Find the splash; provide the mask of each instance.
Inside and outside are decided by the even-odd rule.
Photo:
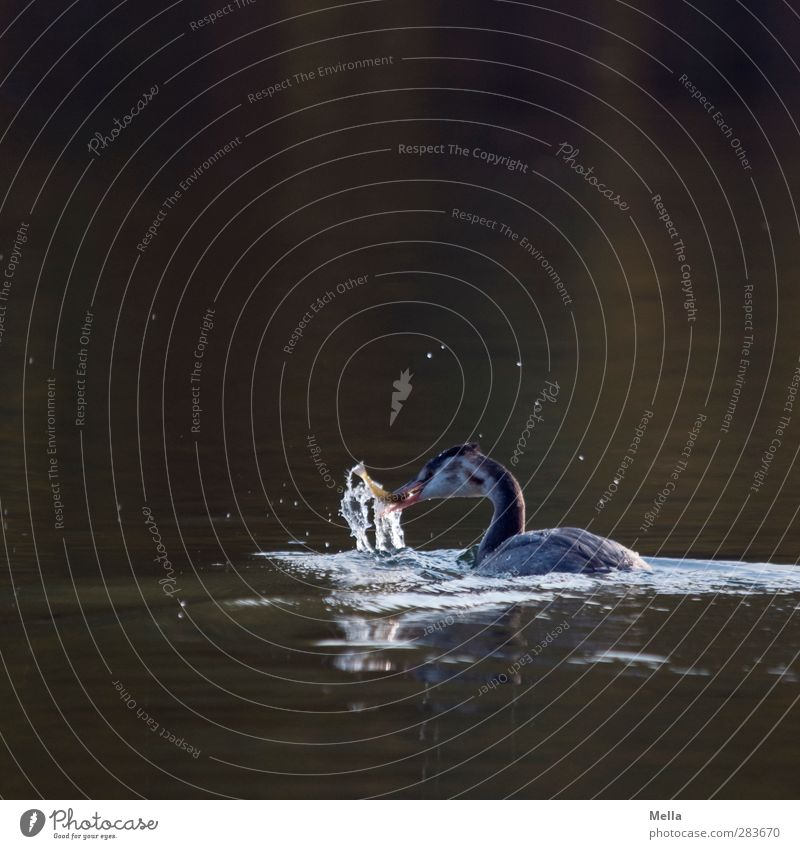
[[[405,544],[401,523],[401,512],[397,511],[382,515],[382,509],[386,501],[377,494],[383,491],[367,477],[362,463],[347,471],[344,491],[340,507],[340,515],[345,519],[356,542],[356,548],[360,551],[393,551],[404,548]],[[366,531],[374,527],[374,549]],[[366,480],[361,480],[361,476],[366,476]]]

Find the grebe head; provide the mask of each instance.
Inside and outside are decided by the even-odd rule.
[[[487,464],[491,462],[481,452],[478,443],[467,443],[445,450],[427,462],[413,480],[393,492],[386,512],[404,509],[423,500],[456,497],[484,497],[490,494],[495,481]]]

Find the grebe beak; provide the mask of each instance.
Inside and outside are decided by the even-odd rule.
[[[426,482],[415,480],[393,491],[389,497],[388,502],[382,511],[384,514],[404,509],[422,500],[422,492]]]

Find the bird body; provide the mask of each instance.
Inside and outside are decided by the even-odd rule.
[[[556,571],[560,572],[601,574],[649,567],[637,553],[614,541],[578,528],[568,527],[525,532],[525,500],[518,482],[508,469],[482,453],[477,443],[469,443],[446,450],[428,461],[414,480],[392,493],[392,501],[385,509],[389,511],[406,508],[420,501],[435,498],[464,497],[487,497],[494,503],[494,515],[478,549],[475,570],[480,575],[535,575]]]
[[[649,567],[636,553],[614,541],[578,528],[565,527],[521,533],[510,537],[495,550],[478,562],[475,571],[482,575],[537,575],[555,571],[576,573],[599,574]]]

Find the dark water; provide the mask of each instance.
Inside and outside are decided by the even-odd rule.
[[[550,574],[536,580],[471,577],[452,551],[408,552],[392,555],[358,553],[251,556],[232,566],[208,565],[180,576],[180,605],[154,588],[152,576],[107,576],[98,584],[73,582],[47,576],[47,604],[42,604],[38,579],[17,580],[15,597],[25,621],[24,642],[37,662],[10,666],[17,696],[31,711],[8,731],[38,754],[27,773],[41,792],[54,794],[74,781],[72,794],[191,796],[200,793],[234,797],[379,796],[656,797],[782,797],[794,783],[795,757],[788,740],[797,732],[797,620],[800,580],[793,569],[762,564],[652,559],[652,572],[613,579]],[[46,717],[40,740],[31,739],[30,725]],[[11,794],[28,792],[20,780],[8,785]],[[7,655],[27,656],[20,642]],[[89,638],[99,653],[86,652]]]
[[[787,3],[696,9],[680,4],[558,3],[553,10],[509,3],[375,2],[328,10],[310,3],[256,3],[196,31],[189,24],[201,10],[146,1],[108,14],[79,3],[51,28],[53,13],[13,2],[0,21],[0,275],[0,504],[2,508],[0,790],[3,796],[469,797],[783,797],[797,794],[798,652],[799,357],[797,16]],[[620,579],[477,580],[457,558],[489,524],[489,505],[473,501],[420,506],[403,518],[408,549],[395,556],[358,554],[338,513],[344,471],[361,459],[387,487],[402,484],[435,452],[469,439],[516,472],[525,490],[529,529],[572,525],[613,537],[649,559],[653,572]],[[88,149],[155,84],[159,92],[104,149]],[[576,170],[587,167],[627,205],[623,210]],[[726,130],[688,89],[682,75],[714,105]],[[293,76],[322,66],[335,69],[298,82]],[[417,144],[447,151],[401,152]],[[480,152],[510,159],[493,166]]]

